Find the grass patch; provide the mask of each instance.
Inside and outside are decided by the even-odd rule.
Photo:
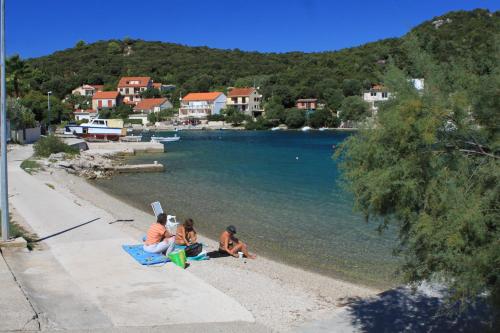
[[[14,221],[10,220],[9,223],[9,232],[10,236],[14,238],[23,237],[27,242],[27,248],[31,251],[35,247],[35,243],[34,242],[38,237],[35,235],[29,232],[21,226]],[[0,238],[1,236],[1,229],[0,231]]]
[[[34,144],[35,156],[44,157],[48,157],[52,154],[59,153],[64,153],[70,155],[75,155],[79,154],[79,149],[68,145],[59,138],[54,135],[50,135],[41,138],[38,142]]]
[[[22,162],[20,166],[24,171],[30,174],[36,173],[38,171],[42,169],[42,167],[37,161],[29,159],[27,159]]]
[[[45,183],[46,186],[54,190],[55,188],[55,186],[54,185],[49,183]]]

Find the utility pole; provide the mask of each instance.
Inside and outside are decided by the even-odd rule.
[[[7,127],[6,106],[5,63],[6,59],[5,42],[5,0],[0,0],[0,8],[1,12],[0,17],[0,72],[1,70],[0,79],[0,127],[0,151],[1,156],[0,161],[0,195],[2,235],[2,240],[6,242],[9,238],[9,218],[8,195],[7,166]]]
[[[48,91],[50,92],[47,92],[47,96],[48,110],[48,124],[47,131],[50,136],[51,129],[50,131],[51,112],[50,100],[50,96],[52,93],[52,91]]]

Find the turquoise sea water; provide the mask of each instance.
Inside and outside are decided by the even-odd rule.
[[[142,155],[133,158],[130,163],[150,163],[155,160],[165,164],[167,172],[163,173],[117,175],[109,180],[101,180],[96,183],[99,187],[143,210],[150,211],[149,203],[159,199],[167,212],[177,215],[178,219],[193,217],[198,231],[215,239],[228,223],[237,226],[239,236],[258,254],[327,275],[376,286],[386,286],[395,282],[393,274],[397,260],[390,252],[396,241],[393,230],[381,235],[375,231],[375,225],[365,223],[361,215],[353,212],[351,195],[345,192],[338,183],[339,172],[332,156],[333,150],[332,145],[340,143],[350,134],[343,132],[261,132],[209,131],[191,132],[179,132],[182,141],[166,144],[167,153]],[[173,135],[165,132],[157,135]]]

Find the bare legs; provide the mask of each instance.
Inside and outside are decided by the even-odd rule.
[[[239,243],[234,244],[230,251],[230,254],[235,257],[238,257],[238,252],[243,252],[244,256],[247,258],[251,259],[255,259],[256,257],[256,255],[252,254],[249,253],[246,244],[242,242],[237,242]]]

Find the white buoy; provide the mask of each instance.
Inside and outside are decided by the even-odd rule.
[[[296,160],[299,160],[299,158],[300,157],[296,156]]]

